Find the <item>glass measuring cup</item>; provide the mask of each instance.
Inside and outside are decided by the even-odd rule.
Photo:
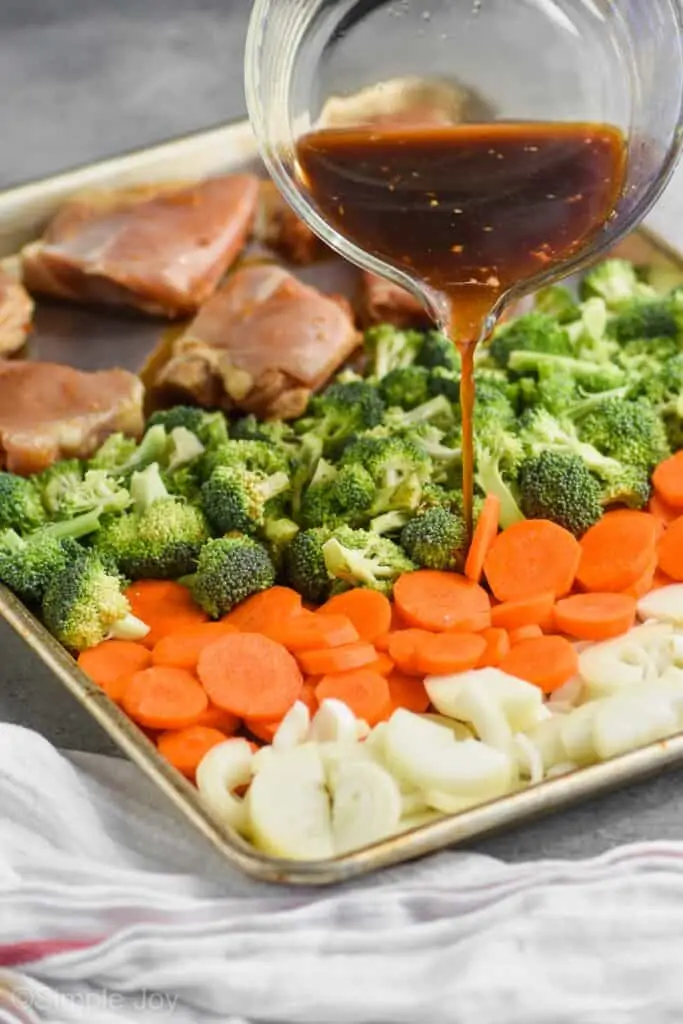
[[[402,105],[437,104],[447,121],[602,122],[623,130],[627,147],[623,188],[612,218],[564,263],[543,269],[506,289],[482,324],[482,335],[487,333],[506,304],[564,274],[574,272],[612,246],[645,216],[672,175],[683,139],[683,0],[407,0],[254,0],[246,53],[246,92],[250,117],[266,167],[288,202],[313,231],[344,258],[409,290],[424,303],[443,328],[447,316],[441,297],[406,266],[369,254],[323,217],[297,166],[296,141],[320,124],[352,126],[379,116],[395,115]]]

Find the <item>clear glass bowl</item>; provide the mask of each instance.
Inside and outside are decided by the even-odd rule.
[[[634,228],[660,195],[674,170],[683,139],[683,0],[392,0],[254,0],[246,53],[246,90],[249,113],[265,165],[286,199],[312,230],[343,257],[414,292],[437,314],[438,305],[421,282],[367,254],[324,221],[296,171],[296,141],[301,135],[320,125],[355,125],[379,114],[392,114],[403,105],[440,104],[452,121],[547,121],[603,122],[622,128],[628,145],[626,181],[616,215],[569,263],[524,282],[504,296],[496,312],[509,300],[587,264]]]

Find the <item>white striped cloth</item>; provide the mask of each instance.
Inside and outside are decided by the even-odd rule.
[[[305,891],[259,885],[230,870],[177,820],[132,764],[94,755],[59,753],[36,733],[9,725],[0,727],[0,1023],[185,1024],[274,1022],[292,1024],[611,1024],[679,1021],[683,1016],[683,844],[653,843],[627,847],[585,862],[507,865],[477,854],[449,852],[337,889]]]

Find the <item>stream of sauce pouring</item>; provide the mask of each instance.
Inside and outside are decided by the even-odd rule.
[[[402,270],[447,298],[449,313],[448,330],[462,357],[461,404],[463,447],[463,491],[469,529],[472,523],[473,469],[474,350],[487,319],[502,296],[512,288],[560,266],[584,249],[614,214],[625,181],[626,141],[620,129],[606,124],[582,123],[499,122],[490,124],[361,126],[356,128],[321,129],[302,136],[297,145],[297,173],[323,218],[348,240],[385,263]]]

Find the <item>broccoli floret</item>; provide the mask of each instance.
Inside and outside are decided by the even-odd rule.
[[[134,440],[119,433],[111,435],[98,450],[87,465],[89,469],[104,470],[114,476],[125,477],[153,463],[163,463],[168,447],[168,436],[165,428],[161,423],[148,428],[139,446]]]
[[[461,362],[458,350],[449,338],[437,331],[428,331],[423,336],[415,362],[417,365],[425,367],[429,370],[442,369],[455,374],[459,374]]]
[[[366,331],[364,338],[364,347],[368,363],[368,374],[382,380],[392,369],[413,365],[424,343],[424,336],[420,331],[401,330],[390,324],[381,324]]]
[[[353,525],[362,525],[371,514],[377,491],[376,485],[368,472],[362,465],[356,463],[343,466],[329,478],[313,483],[304,494],[301,502],[300,521],[305,528],[332,527],[346,523]]]
[[[80,651],[93,647],[107,638],[140,639],[149,631],[147,626],[131,614],[130,604],[121,589],[122,582],[119,576],[109,571],[94,551],[83,551],[68,561],[63,570],[51,577],[45,591],[42,607],[43,619],[50,632],[68,648],[75,651]]]
[[[83,479],[83,466],[79,459],[68,459],[57,461],[32,479],[40,492],[43,504],[50,516],[58,514],[65,496],[79,487]]]
[[[434,392],[430,392],[430,374],[426,368],[418,366],[411,366],[394,369],[379,382],[379,392],[387,407],[399,407],[403,409],[410,410],[427,402]]]
[[[579,431],[581,439],[609,457],[628,466],[638,467],[650,471],[660,462],[669,456],[671,452],[663,421],[655,407],[645,399],[630,401],[611,399],[603,402],[593,411],[579,420]]]
[[[651,375],[656,374],[661,364],[677,358],[681,351],[677,341],[670,338],[653,338],[649,339],[639,339],[627,342],[621,347],[614,359],[636,383],[641,380],[648,380]]]
[[[287,550],[298,533],[300,528],[297,523],[285,516],[274,516],[267,518],[262,531],[262,538],[269,552],[274,565],[278,573],[284,568]]]
[[[651,288],[639,280],[635,266],[631,262],[621,259],[613,258],[600,263],[585,275],[580,284],[580,297],[585,300],[594,297],[603,298],[609,310],[618,310],[633,299],[654,294]]]
[[[510,370],[519,374],[535,374],[539,376],[549,372],[561,373],[573,379],[577,385],[588,391],[599,392],[618,386],[626,381],[624,371],[612,363],[603,363],[588,359],[579,359],[527,351],[516,351],[511,353],[508,366]]]
[[[169,434],[168,448],[164,460],[164,465],[168,472],[172,473],[195,462],[205,453],[205,447],[195,434],[183,427],[175,427]]]
[[[553,415],[564,416],[573,405],[580,399],[581,395],[573,378],[557,370],[548,370],[540,373],[538,379],[524,378],[519,383],[525,385],[519,390],[520,404],[523,409],[538,407],[544,408]]]
[[[53,475],[43,490],[43,501],[53,518],[68,520],[92,512],[102,515],[122,513],[131,505],[130,491],[105,470],[88,470],[83,478],[76,480],[75,475],[67,471],[61,476]]]
[[[460,401],[460,389],[461,379],[459,373],[452,370],[441,367],[437,367],[429,374],[428,385],[429,395],[433,397],[440,396],[445,396],[449,402],[457,405]]]
[[[601,518],[603,510],[600,499],[600,487],[581,458],[574,454],[552,451],[544,451],[527,459],[521,465],[518,480],[521,509],[526,517],[532,519],[549,519],[566,529],[579,538]]]
[[[537,455],[546,450],[575,455],[582,459],[588,469],[597,472],[612,472],[618,468],[618,462],[595,446],[581,439],[571,422],[559,420],[541,407],[524,413],[520,423],[520,438],[523,444],[531,455]]]
[[[508,368],[513,353],[542,353],[550,356],[571,357],[574,352],[566,330],[552,317],[538,311],[534,311],[524,315],[509,323],[499,326],[494,333],[489,350],[491,356],[498,366]]]
[[[297,422],[297,428],[301,433],[315,435],[322,443],[325,455],[336,455],[349,439],[358,433],[374,428],[382,422],[385,411],[385,405],[376,387],[368,381],[360,380],[345,384],[334,383],[322,395],[314,397],[309,404],[306,416]]]
[[[0,582],[6,585],[26,603],[35,606],[40,604],[48,584],[53,576],[63,571],[71,559],[78,556],[82,549],[74,540],[57,538],[40,529],[25,540],[12,530],[5,530],[0,535]]]
[[[433,465],[432,479],[442,483],[446,481],[453,468],[459,466],[462,458],[461,436],[459,431],[449,436],[439,429],[428,424],[424,424],[406,432],[405,436],[429,456]]]
[[[646,506],[651,495],[650,475],[648,471],[638,467],[624,466],[617,470],[600,474],[599,479],[601,490],[601,503],[606,508],[622,506],[634,509],[641,509]]]
[[[409,411],[405,411],[398,408],[389,409],[386,414],[383,425],[388,432],[404,431],[423,424],[430,424],[445,431],[452,429],[456,421],[456,416],[453,403],[444,395],[438,395]]]
[[[322,545],[324,563],[330,577],[340,585],[348,587],[364,587],[377,590],[388,595],[392,593],[394,583],[402,573],[413,571],[416,567],[399,546],[386,538],[371,532],[341,527]]]
[[[190,581],[190,588],[196,602],[214,619],[226,614],[251,595],[266,590],[274,585],[276,574],[272,560],[263,545],[244,535],[237,534],[208,541],[201,550],[196,572]]]
[[[213,529],[219,533],[239,532],[252,534],[257,533],[264,525],[268,502],[289,488],[289,476],[285,473],[275,473],[269,476],[257,471],[250,471],[239,467],[219,466],[202,487],[201,494],[204,512]]]
[[[131,579],[151,578],[174,579],[187,575],[194,570],[202,546],[209,537],[208,524],[200,510],[170,495],[165,487],[157,465],[153,464],[140,474],[134,474],[131,483],[131,491],[134,501],[133,510],[103,526],[95,539],[96,550],[103,556],[111,560],[125,576]]]
[[[622,344],[635,340],[668,338],[677,342],[679,337],[679,322],[671,303],[666,299],[658,298],[650,301],[636,300],[627,304],[610,323],[610,334]]]
[[[431,459],[421,447],[406,437],[398,435],[380,436],[367,436],[361,438],[346,449],[341,461],[342,466],[360,465],[368,472],[376,487],[376,495],[371,509],[375,515],[390,511],[416,508],[420,501],[422,486],[431,479],[433,467]]]
[[[463,516],[438,505],[414,517],[404,528],[401,535],[401,544],[410,559],[419,566],[433,569],[461,571],[464,566],[468,536],[467,526]]]
[[[674,451],[683,448],[683,352],[678,354],[654,367],[648,367],[648,371],[633,389],[632,397],[643,397],[651,402],[663,418],[669,442]]]
[[[414,513],[411,511],[394,510],[377,516],[370,521],[369,526],[370,531],[378,535],[383,536],[394,534],[399,534],[407,524],[413,517]]]
[[[209,478],[217,468],[222,467],[258,472],[269,476],[273,474],[289,472],[290,464],[287,455],[267,442],[248,440],[230,440],[212,449],[208,450],[201,461],[201,472],[205,480]]]
[[[516,411],[510,399],[506,382],[499,381],[488,376],[475,373],[474,378],[475,387],[474,424],[475,432],[484,435],[513,427],[516,419]]]
[[[292,460],[291,479],[291,506],[293,518],[298,521],[300,515],[302,496],[315,477],[322,458],[322,443],[319,438],[309,434],[303,437],[301,445],[297,454]]]
[[[230,437],[235,440],[261,441],[280,449],[287,458],[293,457],[296,453],[298,446],[298,439],[294,429],[290,423],[280,420],[260,421],[252,413],[235,421],[230,428]]]
[[[46,514],[41,499],[40,493],[33,480],[8,472],[0,471],[0,529],[14,529],[20,533],[27,533],[39,527],[46,520]]]
[[[563,324],[578,320],[581,314],[579,307],[572,292],[565,286],[556,285],[544,288],[536,294],[534,304],[537,311],[550,317]]]
[[[170,409],[153,413],[148,420],[147,427],[162,426],[170,436],[176,428],[182,428],[195,435],[204,447],[214,447],[228,440],[228,425],[223,412],[208,412],[200,408],[187,406],[177,406]]]
[[[285,555],[285,573],[288,583],[308,602],[315,604],[322,604],[331,594],[333,580],[327,570],[323,553],[323,545],[330,537],[330,530],[322,528],[301,531],[293,539]]]
[[[183,466],[172,472],[161,470],[161,476],[165,486],[170,495],[181,498],[191,504],[197,505],[201,504],[201,488],[202,482],[198,464],[192,464]]]
[[[500,500],[500,524],[504,529],[524,519],[518,504],[514,486],[518,470],[524,455],[523,447],[517,437],[501,430],[497,434],[489,436],[484,442],[476,440],[475,482],[484,495],[494,494]]]

